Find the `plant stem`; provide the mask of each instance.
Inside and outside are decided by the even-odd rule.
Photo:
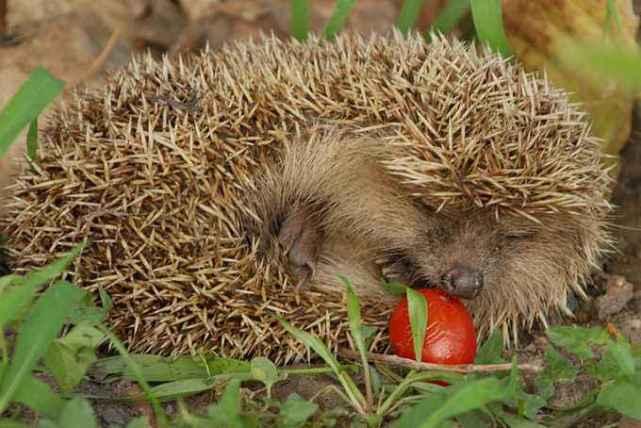
[[[397,400],[401,398],[406,391],[416,382],[425,381],[438,377],[438,374],[432,373],[422,373],[411,370],[403,380],[391,393],[379,408],[378,407],[377,414],[384,417],[393,406]]]
[[[511,363],[479,365],[471,364],[451,365],[417,362],[413,360],[392,355],[369,353],[367,355],[368,360],[386,363],[391,365],[418,370],[435,370],[448,372],[465,373],[470,373],[474,372],[481,373],[490,373],[495,372],[510,371],[512,367]],[[530,364],[518,364],[519,370],[537,373],[543,370],[541,366]],[[339,354],[345,358],[354,359],[361,358],[356,352],[349,350],[342,350]]]
[[[329,374],[333,373],[333,369],[329,367],[314,367],[310,368],[281,368],[280,371],[289,375],[306,375],[325,374]],[[347,371],[354,371],[356,366],[343,366],[341,367]]]

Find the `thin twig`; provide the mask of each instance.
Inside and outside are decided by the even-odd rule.
[[[486,373],[508,371],[512,369],[512,364],[508,363],[502,364],[493,364],[479,365],[471,364],[451,365],[417,362],[413,360],[392,355],[368,353],[367,357],[369,361],[381,362],[396,366],[409,368],[417,370],[435,370],[460,373],[469,373],[473,372],[482,373]],[[534,372],[535,373],[544,370],[541,366],[530,364],[518,364],[517,367],[522,371]],[[338,353],[343,357],[351,359],[356,359],[360,358],[358,353],[350,350],[343,350]]]

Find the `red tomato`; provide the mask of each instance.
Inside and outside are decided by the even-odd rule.
[[[428,321],[422,353],[422,361],[431,363],[448,364],[468,364],[473,362],[477,351],[476,334],[471,315],[458,298],[449,295],[443,291],[438,289],[425,288],[416,290],[425,296],[428,302]],[[414,359],[413,343],[409,318],[407,298],[404,298],[396,307],[389,320],[389,333],[392,349],[396,355],[407,358]]]

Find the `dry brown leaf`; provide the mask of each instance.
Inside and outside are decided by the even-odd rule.
[[[516,56],[531,70],[545,70],[551,81],[571,92],[573,100],[584,103],[586,110],[592,115],[594,134],[604,140],[604,152],[616,156],[627,140],[630,133],[630,122],[633,100],[636,94],[627,93],[621,86],[610,82],[594,83],[584,70],[570,69],[562,64],[563,43],[570,37],[581,42],[599,42],[609,35],[615,37],[616,43],[634,46],[638,20],[633,11],[631,0],[616,0],[612,1],[621,19],[620,32],[612,20],[608,29],[607,0],[503,0],[503,10],[506,33]]]

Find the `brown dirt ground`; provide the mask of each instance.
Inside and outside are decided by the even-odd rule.
[[[287,34],[289,0],[245,0],[241,3],[216,0],[108,0],[97,2],[74,0],[8,0],[7,30],[0,38],[0,105],[4,104],[36,65],[43,65],[57,76],[73,84],[80,81],[93,85],[98,85],[105,70],[123,65],[133,53],[149,48],[157,52],[177,53],[197,49],[209,43],[213,48],[231,40],[253,36],[262,31],[272,31],[282,36]],[[577,302],[577,322],[584,324],[611,322],[624,334],[641,344],[641,106],[634,111],[632,136],[622,152],[622,163],[613,199],[618,208],[615,220],[619,240],[618,252],[607,262],[604,275],[596,276],[591,293],[596,299],[590,302]],[[400,0],[359,0],[347,25],[358,32],[391,28],[399,9]],[[143,404],[128,406],[116,401],[102,400],[95,405],[102,426],[124,425],[133,415],[149,414],[149,408]],[[295,391],[308,399],[332,382],[322,377],[306,378],[296,377],[275,386],[274,396],[283,398]],[[535,331],[518,353],[520,360],[534,362],[541,361],[545,338]],[[88,380],[80,389],[86,393],[118,396],[136,386],[123,381],[111,386]],[[313,1],[312,29],[319,30],[330,15],[334,2],[330,0]],[[585,383],[580,380],[574,384],[560,388],[555,399],[560,404],[572,402],[580,398]],[[321,406],[328,409],[338,406],[337,397],[327,393],[318,400]],[[197,407],[203,408],[212,400],[212,394],[204,394],[189,400]],[[575,426],[601,426],[613,420],[578,421]],[[421,18],[421,27],[434,18],[433,11],[426,8]],[[637,14],[641,9],[641,0],[635,0]],[[627,421],[620,426],[634,427]],[[0,15],[0,31],[4,26]],[[5,1],[0,0],[0,12]],[[0,162],[0,168],[8,167]]]

